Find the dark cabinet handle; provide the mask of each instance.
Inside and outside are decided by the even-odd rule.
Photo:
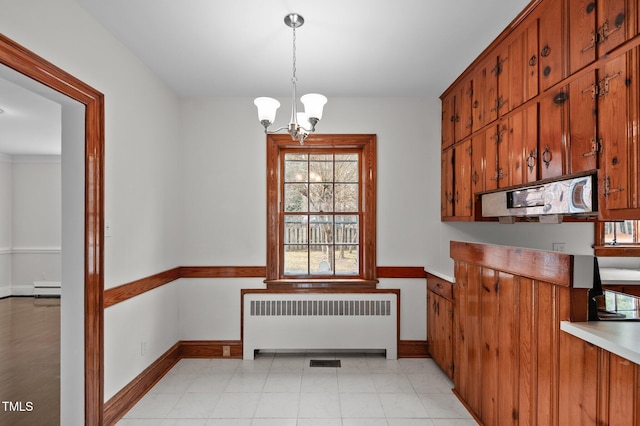
[[[546,146],[544,151],[542,155],[542,159],[546,166],[546,168],[549,168],[550,164],[550,163],[552,160],[552,154],[550,150],[549,146]]]
[[[550,54],[550,47],[547,45],[549,44],[545,44],[540,53],[540,56],[544,57],[548,57]]]

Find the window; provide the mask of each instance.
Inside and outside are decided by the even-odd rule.
[[[601,256],[636,256],[640,255],[640,220],[621,220],[619,221],[604,221],[596,223],[595,247],[596,255]]]
[[[375,135],[310,135],[302,146],[287,135],[267,135],[267,207],[268,223],[267,282],[271,287],[281,285],[301,287],[326,287],[335,284],[343,285],[375,286]]]

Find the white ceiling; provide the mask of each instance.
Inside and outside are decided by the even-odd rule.
[[[75,0],[137,56],[173,90],[181,97],[250,96],[290,97],[292,64],[292,30],[283,23],[284,16],[291,12],[300,13],[306,22],[297,32],[297,73],[299,94],[316,91],[330,97],[438,97],[482,50],[528,5],[530,0],[110,0]],[[59,154],[60,118],[59,106],[43,98],[39,100],[3,79],[0,72],[0,108],[6,111],[0,115],[0,152],[13,154],[52,153],[52,149],[40,144],[57,138]]]
[[[438,97],[466,67],[528,4],[529,0],[178,0],[76,0],[137,55],[178,94],[185,97],[234,96],[289,96],[292,61],[292,30],[283,23],[284,16],[292,12],[302,14],[306,23],[297,30],[297,72],[299,93],[318,92],[330,97]]]
[[[61,155],[61,105],[33,92],[36,82],[26,82],[24,78],[14,71],[0,64],[0,108],[2,112],[0,116],[0,154],[13,155]]]

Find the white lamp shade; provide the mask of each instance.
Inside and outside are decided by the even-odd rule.
[[[275,120],[276,112],[280,106],[280,102],[275,99],[267,97],[259,97],[254,100],[254,104],[255,104],[258,110],[259,121],[262,122],[265,120],[272,124]]]
[[[304,105],[305,109],[305,113],[308,118],[317,118],[319,121],[322,117],[323,107],[327,102],[327,98],[321,94],[309,93],[311,94],[306,94],[301,97],[301,101]]]
[[[298,125],[307,130],[311,129],[311,124],[308,119],[306,112],[297,112],[297,119]]]

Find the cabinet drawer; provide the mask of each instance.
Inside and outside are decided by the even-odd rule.
[[[453,299],[453,283],[450,282],[430,274],[427,274],[427,286],[428,290],[440,295],[445,298],[451,300]]]

